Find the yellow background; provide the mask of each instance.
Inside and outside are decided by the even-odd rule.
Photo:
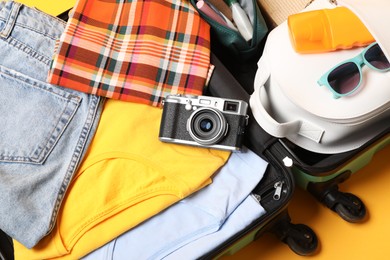
[[[77,0],[14,0],[21,3],[22,3],[31,7],[35,7],[40,10],[53,15],[56,16],[71,8],[75,5],[76,1]]]
[[[368,211],[366,220],[362,223],[349,223],[341,219],[337,214],[323,206],[303,190],[298,188],[289,206],[289,211],[293,222],[307,224],[316,232],[319,240],[319,250],[315,255],[303,257],[295,254],[284,244],[278,241],[274,236],[267,234],[232,256],[223,257],[223,260],[325,260],[333,259],[354,260],[390,260],[390,146],[376,154],[370,164],[356,173],[346,182],[339,186],[342,191],[350,192],[360,197],[366,205]],[[77,0],[18,0],[20,2],[37,8],[53,15],[57,15],[69,9],[75,4]]]

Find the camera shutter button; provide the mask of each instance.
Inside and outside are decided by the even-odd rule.
[[[190,100],[186,100],[185,109],[189,111],[190,110],[192,109],[192,105]]]

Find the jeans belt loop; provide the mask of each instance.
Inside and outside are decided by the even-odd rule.
[[[5,38],[5,39],[8,38],[12,31],[16,21],[21,5],[20,3],[16,2],[12,2],[12,8],[10,12],[9,16],[4,26],[0,33],[0,37]]]

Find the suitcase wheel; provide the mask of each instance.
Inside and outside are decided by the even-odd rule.
[[[356,196],[350,193],[342,192],[338,190],[338,185],[333,185],[324,193],[322,202],[329,208],[338,214],[342,218],[348,222],[355,223],[363,221],[366,215],[366,208],[363,202]]]
[[[340,192],[338,201],[335,205],[332,210],[334,210],[340,217],[349,222],[353,223],[360,222],[365,218],[366,214],[366,208],[363,202],[356,196],[350,193],[346,193]]]
[[[291,223],[291,219],[288,213],[289,212],[285,212],[273,226],[273,227],[270,231],[281,241],[289,246],[292,251],[299,255],[306,256],[315,254],[318,247],[318,241],[317,236],[313,230],[309,227],[303,224],[295,224]]]
[[[318,246],[318,240],[316,235],[313,230],[309,227],[305,225],[301,224],[291,224],[291,225],[283,242],[287,244],[292,251],[299,255],[305,256],[314,254]]]
[[[308,191],[322,203],[333,211],[337,213],[341,218],[348,222],[354,223],[361,222],[364,220],[367,212],[364,204],[361,199],[354,195],[353,194],[340,191],[338,184],[344,181],[351,175],[347,171],[345,174],[341,174],[337,179],[332,180],[328,182],[320,183],[311,183],[308,187]]]

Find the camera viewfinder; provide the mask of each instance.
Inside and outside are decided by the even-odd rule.
[[[238,102],[226,101],[224,105],[224,111],[226,111],[237,112],[238,106]]]

